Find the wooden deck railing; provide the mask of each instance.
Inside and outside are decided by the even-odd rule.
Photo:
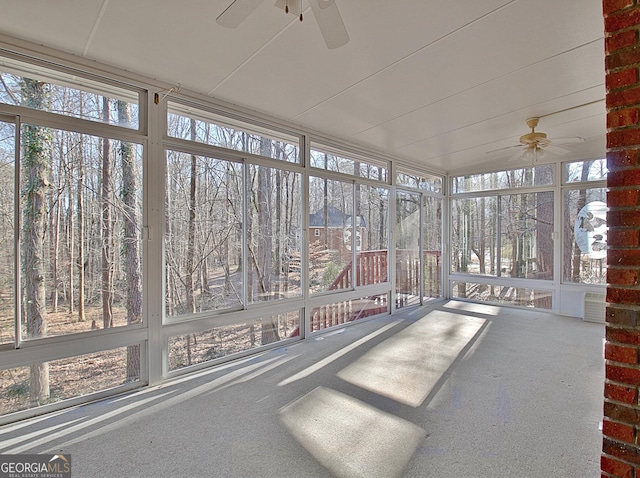
[[[313,308],[311,315],[311,331],[315,331],[378,314],[383,313],[388,310],[387,301],[387,293],[358,299],[346,300]],[[352,289],[352,276],[355,270],[356,282],[355,286],[359,286],[382,283],[388,280],[387,250],[375,250],[356,253],[356,266],[352,268],[352,261],[348,263],[329,286],[328,290]],[[396,286],[398,306],[407,305],[407,297],[414,297],[419,298],[420,290],[420,264],[419,255],[416,251],[408,250],[396,250]],[[425,296],[437,296],[441,294],[440,274],[441,270],[440,251],[424,251]],[[291,337],[299,335],[299,328],[292,332]]]

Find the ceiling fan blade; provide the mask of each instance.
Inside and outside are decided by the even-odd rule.
[[[585,139],[581,137],[568,137],[564,138],[554,138],[553,141],[554,144],[571,144],[584,143]]]
[[[513,145],[500,148],[484,152],[486,153],[484,154],[489,154],[498,152],[510,149],[517,148],[523,148],[524,146],[520,144],[516,145]]]
[[[262,0],[235,0],[216,18],[216,22],[223,27],[232,28],[237,28],[262,2]]]
[[[513,162],[523,160],[523,156],[525,152],[526,152],[528,148],[526,147],[520,147],[520,150],[516,153],[511,156],[507,161],[508,162]]]
[[[570,152],[568,151],[570,150],[561,147],[550,144],[546,146],[545,145],[544,149],[557,155],[564,155]]]
[[[310,4],[313,12],[326,44],[329,49],[334,49],[343,46],[349,41],[349,37],[338,8],[334,0],[310,0]]]

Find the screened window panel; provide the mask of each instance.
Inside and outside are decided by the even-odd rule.
[[[6,122],[0,121],[0,260],[2,265],[0,269],[0,344],[7,343],[15,343],[15,322],[14,318],[15,306],[15,255],[14,251],[15,229],[15,213],[16,209],[15,200],[15,124]]]
[[[167,165],[165,195],[166,210],[165,241],[166,291],[166,316],[186,316],[200,312],[236,308],[241,307],[244,302],[244,283],[242,265],[243,190],[242,165],[233,162],[167,150],[166,157]]]
[[[249,216],[246,221],[248,234],[248,285],[250,302],[271,301],[285,298],[298,297],[302,295],[300,262],[301,252],[301,187],[302,179],[300,174],[262,166],[251,165],[249,169]]]
[[[0,68],[0,103],[19,106],[76,118],[134,129],[139,129],[139,92],[81,77],[75,72],[71,74],[24,64],[18,61],[3,59]],[[46,97],[46,101],[34,101],[34,90],[41,90]],[[123,102],[129,111],[129,116],[125,119],[117,113]]]
[[[299,335],[300,317],[299,310],[284,313],[217,327],[190,334],[171,337],[168,342],[169,358],[169,371],[178,370],[182,368],[231,356]]]
[[[396,307],[399,308],[420,303],[420,268],[421,262],[420,253],[421,195],[417,193],[397,192],[396,197],[396,261],[395,265],[396,277],[395,289],[396,293]]]
[[[27,340],[142,323],[142,239],[142,145],[61,130],[24,124],[22,128],[22,155],[20,167],[21,190],[19,198],[21,215],[20,258],[22,300],[24,304],[22,318],[22,337]],[[127,115],[128,105],[121,104],[120,114]]]
[[[355,225],[347,226],[346,232],[348,240],[351,234],[355,234],[356,260],[356,286],[383,283],[389,280],[387,259],[388,255],[388,244],[389,190],[385,188],[380,188],[356,184],[356,206]],[[352,244],[344,244],[350,249]]]
[[[500,251],[500,275],[504,277],[511,277],[553,280],[553,252],[554,210],[553,191],[546,192],[500,196],[500,232],[501,236]]]
[[[573,283],[596,284],[606,285],[607,260],[606,256],[607,240],[607,225],[606,188],[584,188],[582,189],[565,189],[563,193],[563,219],[565,224],[563,242],[563,281]]]
[[[174,102],[168,101],[169,112],[167,116],[167,134],[172,137],[191,141],[280,160],[292,163],[300,163],[300,156],[299,137],[267,127],[262,127],[238,120],[234,121],[230,118],[206,111],[188,107]]]
[[[498,204],[497,197],[491,196],[490,197],[455,199],[451,200],[451,272],[457,272],[487,275],[497,275],[498,246],[497,241],[498,215]]]
[[[310,206],[309,227],[312,232],[309,236],[309,287],[311,293],[333,290],[353,288],[352,271],[352,242],[353,206],[353,184],[343,181],[321,178],[311,176],[309,182],[309,200]],[[315,231],[319,231],[319,235],[315,235]]]
[[[364,178],[386,182],[388,177],[388,164],[382,162],[364,158],[349,157],[345,155],[334,152],[320,146],[312,146],[310,153],[310,163],[311,167],[355,176]]]
[[[537,186],[549,186],[553,185],[553,165],[548,164],[544,165],[487,173],[483,173],[464,176],[458,176],[453,178],[453,194],[486,191],[502,189],[519,188]]]
[[[424,296],[430,298],[442,296],[441,267],[442,233],[442,207],[443,199],[430,196],[423,196],[423,214],[424,218],[422,227],[423,247],[423,292]]]
[[[606,180],[608,171],[605,159],[599,159],[595,160],[591,160],[567,163],[564,166],[564,179],[566,183],[570,183],[592,181],[597,181]]]

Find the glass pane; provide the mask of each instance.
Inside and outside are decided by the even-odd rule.
[[[567,282],[594,284],[606,284],[607,258],[606,260],[607,232],[606,217],[607,213],[605,188],[584,188],[586,189],[564,190],[564,202],[563,219],[564,223],[563,254],[563,280]]]
[[[553,185],[553,165],[548,164],[532,167],[528,167],[510,170],[454,177],[453,180],[453,194],[460,193],[502,189],[538,186],[548,186]]]
[[[453,282],[452,293],[452,298],[462,298],[476,301],[493,303],[514,305],[542,309],[552,309],[552,291],[540,289],[520,288],[509,286],[502,286],[468,282],[457,282]]]
[[[396,173],[396,185],[401,186],[419,189],[436,193],[442,193],[442,178],[434,176],[423,176],[400,172]]]
[[[565,183],[605,180],[608,172],[605,159],[598,159],[569,163],[565,164]]]
[[[0,61],[0,103],[22,106],[52,113],[135,129],[139,129],[139,100],[137,92],[77,76],[77,72],[69,74],[47,69],[8,59],[3,57]],[[130,114],[125,118],[117,113],[124,103]]]
[[[451,267],[453,272],[458,272],[478,274],[496,275],[497,253],[497,228],[498,222],[496,197],[483,197],[479,198],[457,199],[451,200]]]
[[[168,105],[169,112],[167,118],[168,129],[167,134],[171,137],[203,143],[209,145],[240,151],[294,163],[299,163],[299,137],[241,121],[235,121],[228,117],[187,107],[170,101]]]
[[[309,177],[309,201],[310,205],[309,226],[309,272],[310,292],[314,293],[329,290],[353,288],[351,276],[352,263],[353,184],[345,182],[315,177]]]
[[[553,252],[554,210],[553,191],[546,192],[500,196],[501,237],[500,262],[500,276],[507,277],[552,280],[553,276]]]
[[[350,300],[341,301],[314,308],[311,312],[311,330],[312,332],[344,324],[356,320],[381,314],[387,313],[388,309],[387,301],[387,295],[383,294]]]
[[[30,339],[140,323],[142,319],[142,297],[141,274],[142,250],[141,234],[142,218],[142,145],[135,144],[55,129],[23,125],[20,206],[22,214],[21,256],[24,338]],[[119,116],[126,118],[130,112],[128,103],[120,103]]]
[[[265,345],[299,335],[300,315],[298,310],[231,325],[222,326],[191,334],[173,337],[169,338],[169,370],[171,371],[229,356],[241,352],[258,348]]]
[[[423,293],[425,297],[442,297],[441,270],[442,227],[442,199],[428,196],[423,196],[423,212],[424,218],[422,230],[423,231],[424,269],[423,278],[424,282],[423,287]]]
[[[139,381],[140,371],[140,344],[132,346],[67,358],[29,366],[0,370],[0,415],[6,414],[67,399],[78,397],[119,386],[126,383]]]
[[[310,163],[311,167],[357,176],[380,181],[386,182],[388,177],[388,165],[365,158],[357,158],[346,157],[339,153],[332,152],[325,148],[312,146],[310,154]]]
[[[397,192],[396,201],[396,286],[396,307],[399,308],[420,303],[420,237],[421,219],[420,215],[421,195],[416,193]]]
[[[388,281],[387,259],[388,251],[388,216],[389,190],[385,188],[379,188],[356,184],[356,211],[355,246],[357,251],[356,260],[356,286],[381,283]],[[349,239],[353,233],[354,228],[347,226],[345,233]],[[350,249],[352,244],[344,244]]]
[[[248,195],[250,199],[249,214],[247,221],[247,230],[249,250],[248,285],[250,302],[267,301],[301,296],[302,292],[300,279],[301,225],[301,174],[260,166],[250,166],[250,181]]]
[[[14,290],[14,237],[15,227],[14,223],[15,201],[15,124],[0,121],[0,255],[1,259],[0,274],[0,344],[7,343],[14,343],[15,337],[15,326],[14,313],[15,309]]]
[[[166,219],[165,232],[166,316],[186,316],[198,312],[241,307],[243,302],[242,242],[243,186],[241,165],[232,162],[171,151],[167,151],[167,180],[165,189]]]

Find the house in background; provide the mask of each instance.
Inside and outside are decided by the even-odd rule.
[[[334,206],[328,205],[326,213],[323,209],[309,215],[309,240],[310,244],[317,243],[325,245],[328,250],[337,252],[343,262],[347,262],[351,260],[351,254],[353,249],[352,238],[354,231],[352,215],[346,214]],[[355,221],[356,225],[355,230],[355,251],[361,251],[368,248],[366,229],[366,220],[361,216],[356,216]]]

